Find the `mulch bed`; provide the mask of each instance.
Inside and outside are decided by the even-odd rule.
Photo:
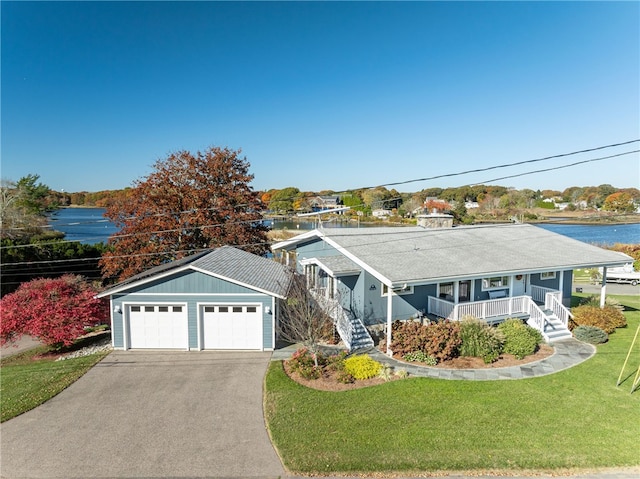
[[[439,363],[435,368],[454,369],[483,369],[508,367],[521,365],[541,360],[552,355],[555,350],[550,346],[542,344],[537,352],[520,360],[516,359],[513,355],[507,354],[501,355],[498,360],[490,364],[485,364],[481,358],[469,357],[461,357]],[[336,374],[328,372],[322,377],[318,379],[306,379],[295,372],[291,371],[286,361],[284,361],[284,369],[287,375],[293,380],[304,386],[318,390],[329,391],[344,391],[379,385],[388,382],[381,378],[375,378],[364,380],[356,380],[354,383],[346,384],[338,382],[336,378]],[[408,363],[404,362],[408,364],[426,366],[425,364],[417,362]],[[393,375],[389,381],[399,380],[399,377]],[[403,362],[401,358],[394,356],[394,359]]]

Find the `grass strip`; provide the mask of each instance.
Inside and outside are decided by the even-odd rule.
[[[571,369],[544,377],[510,381],[452,381],[418,378],[392,382],[374,387],[342,392],[326,392],[306,388],[289,379],[279,362],[272,362],[266,377],[265,412],[270,433],[286,467],[293,473],[401,473],[433,471],[507,470],[511,471],[574,469],[640,465],[637,450],[640,415],[640,391],[630,395],[630,378],[618,388],[616,382],[640,318],[638,309],[624,313],[630,325],[613,333],[608,343],[599,346],[595,357]],[[640,346],[636,345],[637,350],[628,372],[632,375],[640,364]],[[624,302],[628,298],[637,308],[638,297],[617,297]]]
[[[34,360],[33,357],[46,351],[47,347],[40,347],[3,359],[0,371],[0,422],[3,422],[38,406],[59,393],[83,375],[94,365],[107,355],[109,351],[104,351],[87,356],[61,361],[55,361],[51,359]]]

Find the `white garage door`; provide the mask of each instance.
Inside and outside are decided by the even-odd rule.
[[[128,309],[130,348],[188,349],[188,337],[187,308],[182,305],[130,305]]]
[[[204,306],[201,311],[202,323],[202,345],[204,349],[235,349],[262,350],[262,322],[261,305],[228,304],[226,305]]]

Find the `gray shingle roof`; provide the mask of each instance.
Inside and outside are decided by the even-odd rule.
[[[196,269],[203,272],[223,277],[241,284],[282,297],[286,296],[289,280],[288,271],[285,266],[274,261],[230,246],[223,246],[216,249],[199,253],[152,268],[117,284],[97,296],[102,297],[127,288],[126,286],[143,283],[153,280],[160,276],[168,275],[175,271],[187,269]]]
[[[285,297],[289,283],[287,268],[283,265],[272,260],[229,246],[222,246],[199,258],[192,263],[193,267],[272,293]]]
[[[319,262],[326,268],[328,268],[333,275],[338,276],[347,274],[352,273],[359,273],[361,269],[359,266],[348,258],[347,257],[338,255],[339,256],[325,256],[318,258],[318,262]]]
[[[435,281],[446,278],[477,277],[510,273],[543,271],[619,265],[632,261],[629,256],[597,247],[532,225],[521,224],[517,225],[494,225],[431,229],[418,227],[394,228],[389,227],[352,229],[348,228],[326,228],[319,232],[343,249],[348,257],[361,264],[366,264],[394,283]]]

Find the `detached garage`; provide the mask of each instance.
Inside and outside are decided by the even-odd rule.
[[[280,301],[285,297],[289,279],[286,267],[274,261],[229,246],[225,246],[156,267],[126,280],[101,293],[98,297],[109,297],[111,305],[111,323],[113,347],[117,349],[232,350],[273,350],[275,343],[275,328]]]

